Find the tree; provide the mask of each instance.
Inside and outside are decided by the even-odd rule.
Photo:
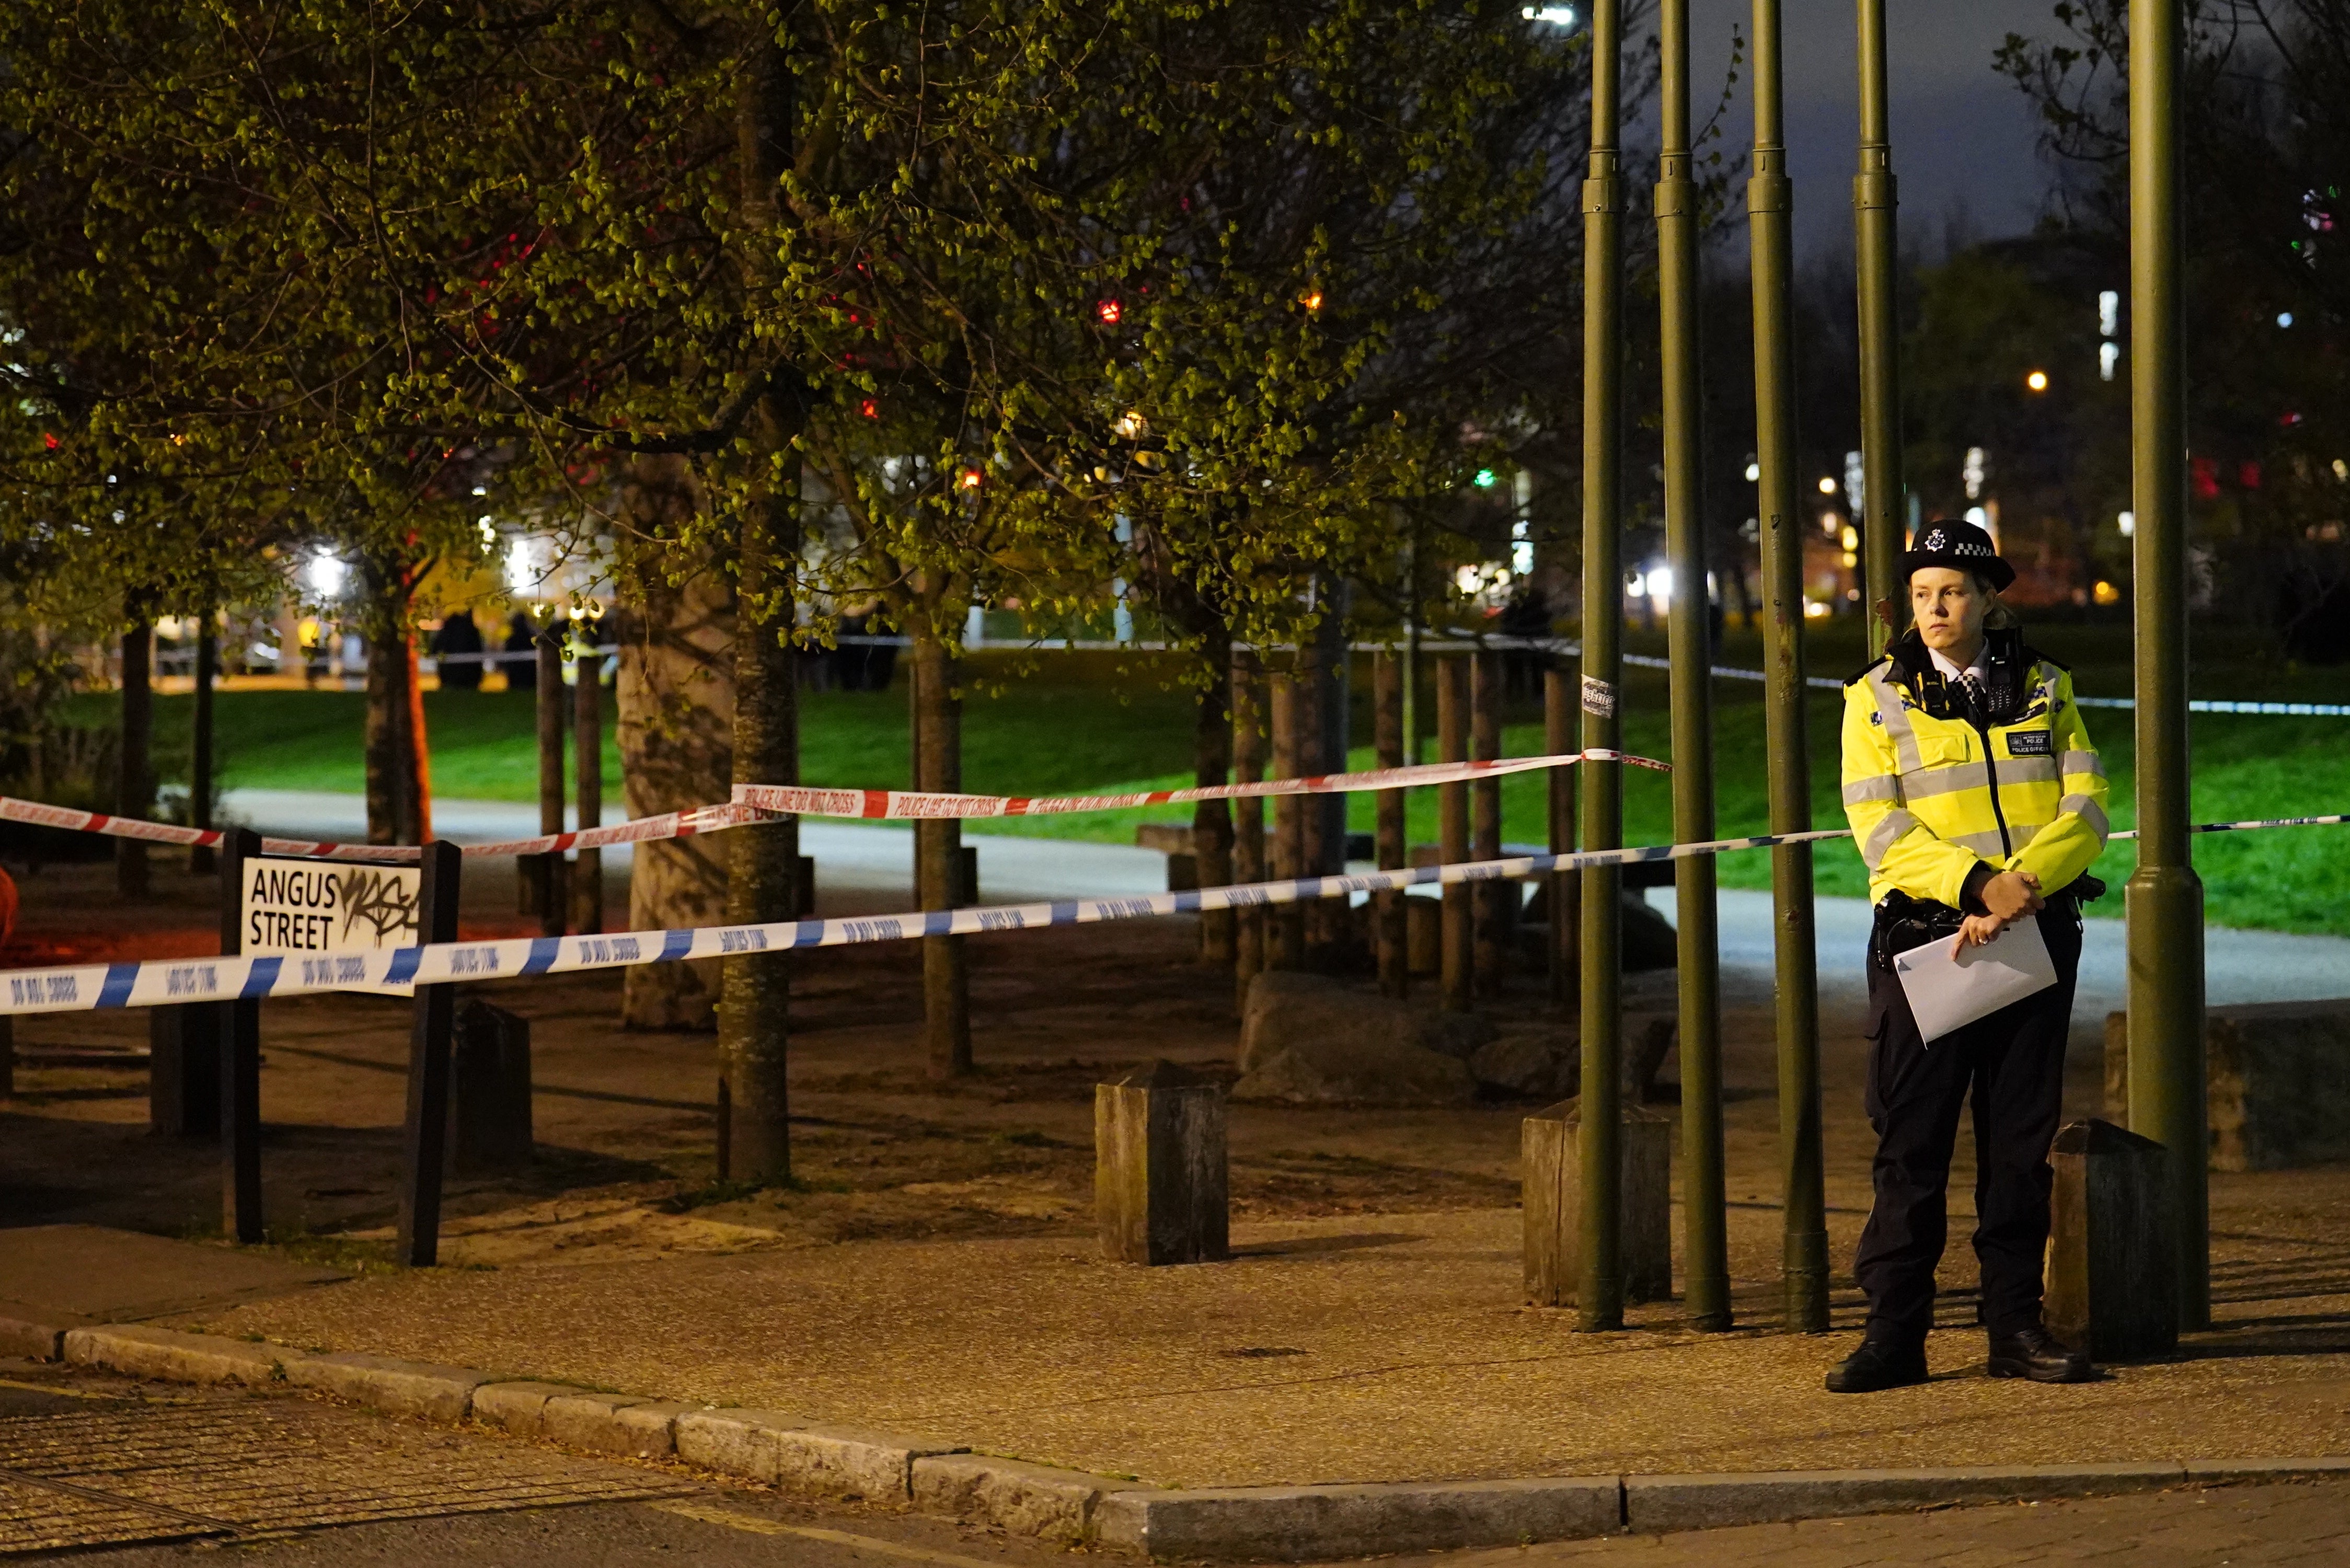
[[[2350,559],[2342,542],[2350,493],[2350,276],[2336,233],[2345,214],[2342,171],[2350,154],[2350,6],[2340,0],[2198,0],[2189,9],[2182,97],[2189,378],[2190,500],[2198,552],[2217,570],[2219,593],[2252,623],[2276,628],[2286,649],[2308,657],[2350,658],[2341,611],[2350,608]],[[2119,263],[2127,232],[2126,6],[2122,0],[2071,0],[2056,8],[2054,37],[2009,37],[1999,63],[2042,114],[2043,141],[2061,170],[2060,220],[2080,243]]]

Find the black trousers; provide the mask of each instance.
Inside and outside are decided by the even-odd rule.
[[[2081,950],[2078,919],[2069,907],[2049,909],[2037,917],[2059,983],[1930,1044],[1923,1043],[1898,976],[1870,965],[1869,1064],[1865,1106],[1879,1140],[1873,1168],[1875,1199],[1856,1258],[1856,1276],[1869,1303],[1870,1335],[1919,1341],[1932,1326],[1936,1269],[1947,1242],[1946,1191],[1960,1111],[1971,1103],[1977,1153],[1975,1251],[1981,1266],[1984,1323],[1992,1333],[2012,1333],[2039,1323],[2053,1177],[2048,1157],[2060,1116],[2064,1053]]]

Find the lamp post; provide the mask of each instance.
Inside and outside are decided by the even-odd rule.
[[[2126,887],[2128,1089],[2131,1126],[2168,1150],[2176,1217],[2181,1331],[2210,1327],[2203,890],[2190,860],[2187,669],[2187,588],[2178,83],[2183,52],[2182,0],[2131,0],[2129,10],[2130,226],[2136,791],[2138,860]]]
[[[1699,203],[1690,172],[1688,0],[1660,0],[1661,133],[1659,173],[1654,202],[1658,229],[1665,519],[1672,586],[1669,613],[1674,831],[1679,843],[1707,841],[1716,834],[1711,738],[1711,653],[1706,560],[1700,501],[1700,448],[1697,296]],[[1685,1301],[1690,1318],[1702,1328],[1726,1329],[1731,1323],[1725,1223],[1716,878],[1713,858],[1701,857],[1676,862],[1678,976],[1681,1075]]]
[[[1898,327],[1895,279],[1897,190],[1890,161],[1885,30],[1885,0],[1856,0],[1860,126],[1857,172],[1854,181],[1863,491],[1855,519],[1860,535],[1868,653],[1878,655],[1894,634],[1894,625],[1878,615],[1877,606],[1889,604],[1898,618],[1902,596],[1895,565],[1903,546],[1900,510],[1903,486],[1898,371]]]
[[[1754,135],[1749,199],[1759,524],[1763,560],[1766,765],[1771,833],[1804,833],[1811,826],[1804,703],[1803,530],[1795,490],[1790,305],[1792,183],[1785,174],[1779,0],[1754,0],[1752,11]],[[1803,1332],[1824,1332],[1828,1321],[1812,854],[1808,844],[1773,849],[1779,1105],[1784,1235],[1783,1262],[1786,1322]]]
[[[1596,0],[1591,10],[1591,138],[1588,174],[1582,190],[1585,222],[1584,556],[1581,700],[1583,744],[1591,749],[1618,750],[1623,581],[1620,551],[1622,198],[1619,173],[1621,0]],[[1577,1292],[1578,1326],[1587,1331],[1622,1327],[1624,1286],[1621,1265],[1620,871],[1609,866],[1582,873],[1580,1179],[1581,1271]],[[1620,847],[1623,823],[1620,767],[1596,766],[1580,792],[1580,843],[1586,850]]]

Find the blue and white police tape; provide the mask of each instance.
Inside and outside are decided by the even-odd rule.
[[[1849,836],[1843,829],[1696,844],[1515,857],[1498,860],[1282,880],[1147,896],[1075,899],[881,916],[556,938],[515,939],[315,954],[135,961],[66,968],[0,971],[0,1015],[81,1011],[348,991],[396,991],[413,985],[496,980],[775,951],[1061,926],[1284,903],[1433,884],[1518,878],[1547,873]]]
[[[348,991],[397,992],[414,985],[497,980],[795,950],[1064,926],[1285,903],[1440,884],[1516,879],[1545,874],[1849,838],[1849,830],[1836,829],[1609,850],[1533,854],[1487,861],[1281,880],[1146,896],[1074,899],[882,916],[567,937],[452,942],[409,948],[288,956],[227,957],[0,971],[0,1015],[84,1011]],[[2350,825],[2350,814],[2192,825],[2198,834],[2288,826]]]

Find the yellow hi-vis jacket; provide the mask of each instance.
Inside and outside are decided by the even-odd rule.
[[[1919,701],[1915,683],[1890,655],[1846,683],[1842,742],[1842,799],[1869,877],[1872,902],[1897,889],[1915,898],[1963,909],[1968,881],[1978,867],[2033,873],[2043,894],[2054,895],[2088,869],[2102,851],[2109,833],[2107,779],[2079,715],[2068,670],[2030,651],[2019,673],[2022,701],[2014,718],[1981,732],[1963,716],[1936,717]],[[1910,634],[1908,657],[1921,661],[1928,656]]]

